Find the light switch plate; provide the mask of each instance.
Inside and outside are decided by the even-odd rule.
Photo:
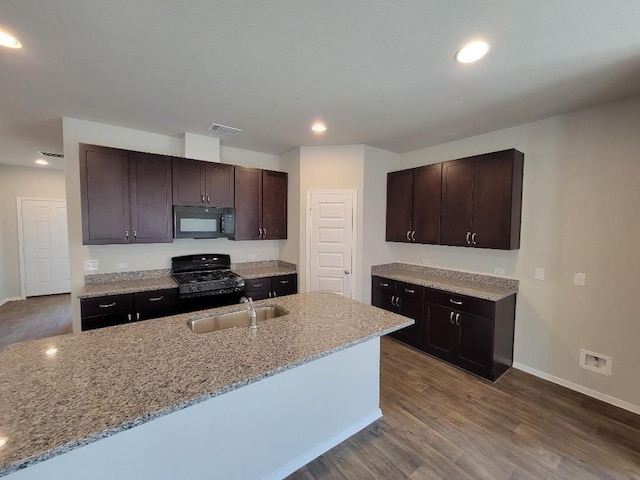
[[[541,280],[542,282],[545,278],[545,270],[544,268],[536,267],[535,270],[534,278],[537,280]]]
[[[586,282],[586,274],[584,273],[575,273],[574,276],[574,285],[577,286],[585,286]]]
[[[84,270],[87,271],[95,271],[99,270],[99,261],[97,260],[85,260],[84,263]]]

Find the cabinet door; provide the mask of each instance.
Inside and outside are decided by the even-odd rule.
[[[297,274],[291,274],[289,275],[285,275],[273,277],[271,281],[272,286],[272,290],[276,297],[287,295],[296,294],[297,292]]]
[[[208,205],[216,207],[234,207],[234,169],[232,165],[205,162],[204,166],[206,183],[206,201]]]
[[[455,312],[450,309],[428,303],[425,304],[426,312],[427,327],[426,338],[426,351],[433,355],[448,361],[453,362],[457,355],[456,337],[457,329],[455,322]]]
[[[391,299],[395,300],[395,292],[387,290],[376,288],[372,288],[372,305],[393,312],[397,312],[397,308]]]
[[[458,329],[458,357],[456,362],[459,366],[479,375],[486,376],[490,373],[492,366],[493,336],[493,320],[484,317],[463,313],[456,313],[456,324],[459,324]]]
[[[415,234],[415,242],[420,243],[435,244],[439,244],[440,240],[440,220],[442,184],[442,164],[435,164],[414,169],[413,186],[413,216],[412,227]]]
[[[263,170],[262,175],[262,217],[263,239],[287,239],[287,186],[288,176],[286,172],[280,172]]]
[[[422,350],[426,349],[425,328],[425,321],[424,310],[425,306],[424,299],[424,288],[422,287],[402,282],[397,282],[397,291],[399,307],[399,314],[414,319],[415,321],[414,325],[409,326],[395,332],[391,335],[402,341]]]
[[[178,312],[178,289],[176,288],[158,290],[143,292],[138,292],[134,294],[134,300],[135,320],[144,320],[173,315]]]
[[[235,167],[235,197],[236,223],[235,240],[255,240],[260,239],[260,232],[262,228],[262,221],[261,217],[262,205],[262,170],[254,168]]]
[[[169,243],[173,241],[172,222],[172,189],[171,158],[166,156],[131,152],[130,157],[130,170],[131,226],[132,241],[136,243]]]
[[[473,184],[473,197],[474,201],[472,227],[473,233],[472,242],[474,246],[487,248],[504,249],[519,249],[522,174],[522,154],[513,150],[509,150],[480,156],[476,159]]]
[[[130,243],[130,229],[129,186],[129,152],[117,149],[81,144],[80,149],[80,170],[83,244],[117,244]]]
[[[409,242],[410,238],[409,236],[412,229],[412,211],[413,169],[395,172],[391,172],[387,174],[387,196],[386,219],[386,241]]]
[[[204,205],[205,185],[205,174],[201,167],[204,162],[181,158],[173,157],[172,162],[173,190],[173,204],[183,206],[200,206]]]
[[[463,246],[469,245],[471,234],[473,203],[472,191],[473,187],[474,163],[473,158],[446,162],[443,165],[442,178],[442,198],[440,243],[444,245]]]

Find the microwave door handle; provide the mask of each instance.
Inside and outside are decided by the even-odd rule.
[[[220,232],[218,233],[225,233],[225,217],[224,213],[219,215],[220,219]]]

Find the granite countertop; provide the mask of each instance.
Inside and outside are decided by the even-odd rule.
[[[235,328],[204,334],[193,334],[185,324],[188,320],[239,309],[237,305],[168,317],[11,345],[0,353],[0,435],[7,442],[0,449],[0,476],[213,397],[412,324],[413,320],[327,292],[313,292],[260,301],[255,305],[278,305],[290,312],[285,316],[261,322],[258,329]],[[46,351],[53,347],[58,348],[55,354],[47,355]]]
[[[232,271],[238,275],[246,279],[250,279],[273,276],[293,274],[297,273],[297,268],[295,264],[293,264],[279,260],[273,261],[249,262],[245,263],[235,264],[231,266]]]
[[[107,295],[123,294],[172,288],[177,288],[177,284],[170,275],[170,269],[154,270],[123,272],[89,275],[85,277],[85,285],[78,295],[80,299],[99,297]],[[246,279],[292,274],[297,273],[297,265],[278,260],[237,263],[231,265],[233,272]]]
[[[372,275],[423,286],[468,296],[494,301],[500,300],[518,292],[519,284],[518,280],[502,277],[497,277],[486,275],[432,267],[399,263],[372,266],[371,271]]]

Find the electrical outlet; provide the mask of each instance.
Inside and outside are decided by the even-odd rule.
[[[99,261],[97,260],[85,260],[84,263],[84,270],[87,271],[95,271],[99,270]]]
[[[574,285],[577,286],[585,286],[586,280],[586,274],[584,273],[575,273],[574,276]]]
[[[128,267],[128,263],[124,262],[120,262],[116,263],[116,268],[119,269],[126,269]]]
[[[535,270],[534,278],[537,280],[541,280],[542,282],[545,278],[545,270],[544,268],[536,267]]]
[[[426,258],[422,258],[422,264],[425,265],[431,265],[431,260],[432,259],[424,257]]]
[[[494,270],[494,274],[502,275],[506,275],[506,270],[503,268],[495,267]]]

